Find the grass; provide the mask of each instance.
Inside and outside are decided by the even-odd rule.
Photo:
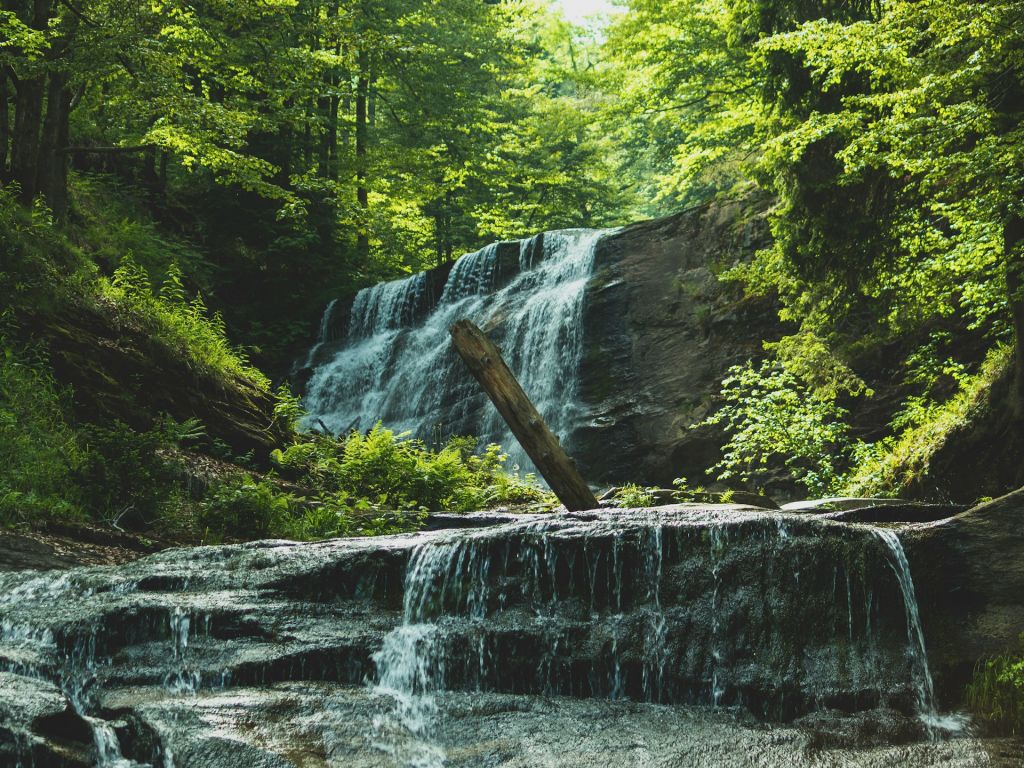
[[[1020,650],[981,661],[976,667],[972,681],[966,688],[965,697],[968,708],[974,713],[976,720],[984,724],[987,730],[995,733],[1018,736],[1024,733],[1024,654],[1024,636],[1022,636],[1022,646]]]
[[[917,415],[912,424],[896,436],[872,445],[862,446],[858,451],[855,467],[846,480],[840,492],[850,496],[899,495],[927,473],[931,459],[943,446],[950,435],[967,427],[978,418],[988,404],[988,395],[994,383],[1005,374],[1012,357],[1012,346],[1000,345],[990,351],[977,374],[966,378],[957,393],[945,403],[932,405]]]

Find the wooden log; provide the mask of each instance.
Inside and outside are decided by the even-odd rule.
[[[558,441],[502,358],[499,350],[478,327],[468,320],[459,320],[450,329],[454,347],[500,413],[525,451],[557,497],[569,511],[580,511],[599,507],[599,503]]]

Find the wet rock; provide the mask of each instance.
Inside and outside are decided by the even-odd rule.
[[[787,512],[802,513],[818,513],[857,510],[880,506],[885,506],[904,503],[897,499],[848,497],[830,497],[828,498],[795,501],[782,505],[782,510]]]
[[[323,764],[400,765],[418,750],[444,749],[449,765],[536,765],[549,747],[554,765],[570,765],[571,744],[594,761],[606,749],[607,765],[657,764],[663,754],[698,761],[720,749],[729,727],[716,725],[727,707],[767,723],[787,722],[825,709],[836,712],[797,729],[742,731],[750,749],[765,750],[766,765],[805,750],[861,750],[874,727],[879,743],[904,737],[868,712],[882,707],[913,723],[930,695],[904,583],[910,577],[893,548],[900,546],[866,526],[735,505],[696,505],[529,516],[477,527],[305,544],[277,541],[165,551],[122,566],[0,574],[0,683],[37,706],[0,710],[1,750],[20,755],[75,725],[80,753],[87,724],[96,745],[141,764],[186,766]],[[705,717],[691,742],[669,746],[669,731]],[[828,724],[839,712],[860,718],[834,729]],[[554,731],[539,728],[548,715],[558,721]]]
[[[25,759],[38,766],[87,766],[93,763],[91,732],[87,724],[74,711],[62,691],[53,683],[29,676],[0,672],[0,765],[17,765]]]
[[[140,716],[153,729],[167,734],[176,767],[231,768],[239,765],[368,768],[443,764],[451,768],[613,768],[703,766],[718,768],[820,768],[827,765],[848,768],[977,768],[990,765],[989,744],[965,737],[934,744],[926,742],[852,746],[848,743],[823,744],[820,729],[844,728],[837,714],[824,714],[808,727],[759,726],[733,711],[691,707],[667,707],[651,704],[489,694],[448,693],[439,698],[438,715],[447,724],[428,742],[408,736],[392,740],[381,719],[392,705],[388,697],[364,688],[284,684],[264,689],[202,694],[188,701],[168,699],[138,705]],[[847,728],[868,733],[872,727],[857,720]],[[880,722],[879,733],[889,727]]]
[[[866,523],[884,523],[888,524],[933,522],[946,519],[965,511],[965,507],[959,505],[904,502],[898,502],[845,510],[823,514],[822,517],[838,521]]]
[[[961,505],[928,503],[897,499],[841,497],[800,501],[788,503],[781,507],[784,511],[796,513],[817,515],[823,518],[837,521],[867,523],[913,523],[930,522],[944,519],[965,511],[966,507]]]
[[[580,398],[586,414],[584,425],[573,435],[573,453],[587,479],[597,482],[669,486],[680,475],[698,482],[719,459],[724,437],[718,428],[690,429],[714,410],[722,379],[730,366],[763,356],[763,342],[782,335],[774,300],[745,298],[737,286],[717,279],[722,270],[750,258],[770,241],[766,220],[767,200],[748,199],[738,203],[714,203],[661,219],[632,225],[602,240],[597,247],[593,274],[587,288],[584,319],[585,345],[580,367]]]
[[[929,631],[930,651],[935,669],[937,685],[951,697],[962,695],[963,686],[971,677],[977,660],[1019,647],[1019,639],[1024,629],[1024,493],[1022,489],[947,519],[907,526],[901,530],[919,587],[919,598],[923,620]]]
[[[429,531],[470,528],[480,528],[533,519],[533,515],[494,510],[490,511],[459,514],[435,513],[428,515],[422,530]]]

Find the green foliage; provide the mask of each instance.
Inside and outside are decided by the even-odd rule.
[[[43,363],[28,351],[13,346],[0,335],[0,525],[11,525],[80,514],[72,488],[74,474],[82,462],[82,451],[66,416],[67,394],[59,388]]]
[[[489,446],[482,455],[475,454],[475,440],[459,437],[438,451],[430,451],[420,441],[408,439],[378,425],[365,435],[355,432],[341,440],[321,435],[304,435],[304,440],[274,451],[271,458],[291,484],[286,487],[270,475],[258,480],[249,475],[236,475],[216,483],[199,503],[194,525],[205,542],[270,536],[303,540],[343,536],[380,535],[412,531],[420,528],[428,510],[467,511],[509,502],[553,505],[550,494],[499,469],[505,458],[497,446]]]
[[[306,414],[301,401],[301,397],[293,394],[289,386],[285,383],[279,386],[274,394],[274,402],[273,415],[275,422],[285,427],[288,431],[293,432],[297,430],[302,419]]]
[[[706,494],[705,488],[699,486],[691,489],[688,479],[684,477],[674,478],[672,482],[674,491],[673,495],[676,501],[682,503],[696,501]]]
[[[629,483],[620,487],[616,492],[614,496],[614,500],[617,505],[624,508],[641,508],[650,507],[655,505],[655,497],[653,491],[657,489],[644,487],[636,484]]]
[[[106,274],[110,274],[120,265],[123,258],[128,256],[155,280],[166,286],[171,272],[175,272],[178,281],[201,287],[205,293],[213,286],[214,267],[198,246],[186,240],[182,233],[160,226],[146,205],[147,197],[138,190],[106,175],[94,173],[77,173],[71,176],[70,187],[76,217],[66,227],[68,238]]]
[[[965,692],[966,704],[976,719],[989,730],[1000,734],[1017,736],[1024,732],[1024,646],[1016,651],[981,661],[974,670],[974,675]]]
[[[218,542],[226,538],[239,539],[262,538],[277,536],[290,529],[296,500],[292,495],[280,491],[270,479],[254,480],[251,476],[243,475],[228,479],[213,486],[198,506],[196,517],[196,526],[202,533],[204,541]]]
[[[246,355],[230,344],[222,317],[217,313],[209,313],[201,296],[197,295],[190,301],[186,301],[180,270],[173,264],[169,266],[164,283],[155,294],[148,273],[127,253],[109,281],[101,280],[102,297],[111,303],[115,311],[129,315],[126,320],[139,323],[179,354],[192,360],[195,365],[206,372],[224,378],[240,379],[261,390],[270,390],[270,380],[249,362]]]
[[[180,424],[164,417],[150,430],[139,432],[119,421],[106,425],[85,424],[78,431],[78,441],[82,449],[82,460],[74,473],[82,508],[92,519],[119,526],[126,524],[136,529],[152,528],[166,505],[173,502],[173,496],[179,485],[180,469],[171,452],[185,442],[198,439],[203,433],[195,420]]]
[[[949,436],[969,426],[985,406],[993,383],[1006,372],[1011,360],[1012,349],[1003,345],[990,352],[979,372],[972,376],[964,376],[956,393],[944,403],[938,403],[925,398],[911,398],[904,409],[895,415],[892,436],[878,443],[857,446],[855,450],[855,467],[843,484],[842,491],[850,495],[898,495],[926,473],[931,458]]]
[[[849,442],[846,412],[832,399],[812,390],[796,376],[772,361],[766,361],[757,368],[751,363],[732,367],[722,386],[723,407],[703,421],[701,425],[722,425],[729,436],[722,459],[713,469],[720,480],[737,479],[747,481],[770,470],[774,461],[784,466],[791,476],[814,494],[827,495],[838,487]]]
[[[174,453],[180,445],[198,440],[203,432],[196,421],[178,423],[164,417],[150,430],[139,432],[118,421],[108,425],[74,424],[69,417],[69,394],[56,385],[45,359],[37,352],[16,347],[0,337],[0,525],[32,525],[60,519],[88,519],[137,530],[153,528],[180,503],[181,469]]]
[[[548,503],[551,496],[534,485],[531,476],[522,479],[501,470],[505,457],[496,445],[489,445],[481,455],[475,454],[476,442],[468,438],[456,438],[437,451],[430,450],[420,441],[398,435],[378,424],[365,435],[355,432],[340,439],[312,435],[272,454],[272,459],[284,473],[295,481],[329,494],[343,493],[354,498],[370,499],[375,504],[397,510],[414,509],[469,511],[505,503]]]
[[[608,124],[628,146],[627,173],[645,175],[662,200],[685,204],[739,191],[752,178],[777,199],[771,214],[772,246],[728,273],[756,293],[780,297],[782,319],[797,324],[798,331],[769,348],[782,370],[734,372],[725,385],[730,404],[719,418],[733,434],[720,470],[727,476],[748,474],[774,455],[812,490],[837,489],[843,469],[852,459],[859,465],[849,487],[875,491],[906,487],[901,472],[917,475],[940,440],[967,417],[989,377],[967,380],[971,365],[928,348],[910,356],[903,384],[913,393],[892,418],[888,435],[869,445],[848,445],[840,403],[870,393],[855,362],[883,358],[895,340],[935,338],[936,326],[951,334],[950,347],[970,333],[994,346],[1024,332],[1022,176],[1005,170],[1021,167],[1024,156],[1024,45],[1018,32],[1024,24],[1024,5],[1018,0],[985,0],[977,3],[901,0],[886,3],[776,0],[628,0],[628,10],[612,25],[604,51],[610,62],[607,75],[625,97],[607,113]]]

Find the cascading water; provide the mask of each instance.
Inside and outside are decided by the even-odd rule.
[[[73,710],[88,727],[91,732],[97,768],[152,768],[149,764],[127,759],[122,755],[121,746],[113,726],[102,718],[91,716],[92,704],[88,690],[97,673],[96,626],[92,624],[63,651],[63,660],[57,681]],[[24,654],[21,661],[14,663],[0,658],[0,671],[17,671],[20,675],[44,680],[51,674],[45,657],[58,650],[58,641],[51,629],[4,621],[0,625],[0,647],[14,645]],[[65,575],[43,575],[11,588],[0,581],[0,615],[4,615],[21,602],[71,601],[91,596],[92,590]]]
[[[737,706],[766,721],[837,723],[846,717],[873,740],[881,727],[902,745],[908,733],[938,735],[956,720],[938,717],[916,597],[906,556],[895,534],[865,526],[737,507],[698,506],[512,517],[481,514],[474,522],[485,527],[294,545],[277,542],[169,551],[117,568],[80,569],[66,575],[0,575],[0,765],[31,764],[28,756],[64,750],[70,733],[83,765],[226,768],[241,764],[280,764],[240,750],[244,744],[279,755],[322,755],[325,761],[307,764],[433,768],[499,764],[492,738],[520,741],[546,722],[551,707],[599,713],[602,723],[572,737],[572,749],[614,742],[619,716],[652,724],[619,732],[626,742],[666,733],[661,749],[683,754],[718,754],[702,737],[707,722],[725,723]],[[936,739],[912,761],[903,752],[867,761],[790,761],[791,741],[773,737],[764,766],[898,764],[934,768],[959,748]],[[605,767],[654,764],[637,755],[579,763],[563,756],[551,765]],[[521,765],[545,764],[543,754],[511,746]],[[565,717],[544,739],[568,734]],[[746,752],[727,765],[750,765]],[[598,701],[596,710],[567,702]],[[683,725],[660,729],[662,717]]]
[[[506,361],[555,433],[567,442],[580,419],[576,382],[582,347],[582,322],[585,286],[591,274],[596,245],[604,233],[590,230],[569,230],[548,233],[519,243],[495,243],[459,259],[452,267],[435,305],[430,307],[428,272],[361,290],[351,306],[343,344],[327,359],[316,366],[307,385],[305,401],[311,426],[322,423],[336,433],[356,424],[364,430],[379,420],[389,427],[427,438],[439,427],[443,434],[473,434],[485,442],[499,442],[520,465],[527,462],[498,415],[489,405],[451,348],[448,329],[458,319],[469,318],[489,332],[501,348]],[[317,344],[306,361],[311,366],[331,334],[337,305],[332,303],[325,314]]]
[[[914,585],[905,552],[896,532],[886,528],[874,528],[874,532],[887,547],[891,555],[889,563],[897,579],[903,597],[907,623],[908,652],[912,660],[916,686],[918,715],[933,737],[939,733],[961,730],[965,721],[958,715],[941,716],[937,709],[932,675],[929,667],[923,629]]]

